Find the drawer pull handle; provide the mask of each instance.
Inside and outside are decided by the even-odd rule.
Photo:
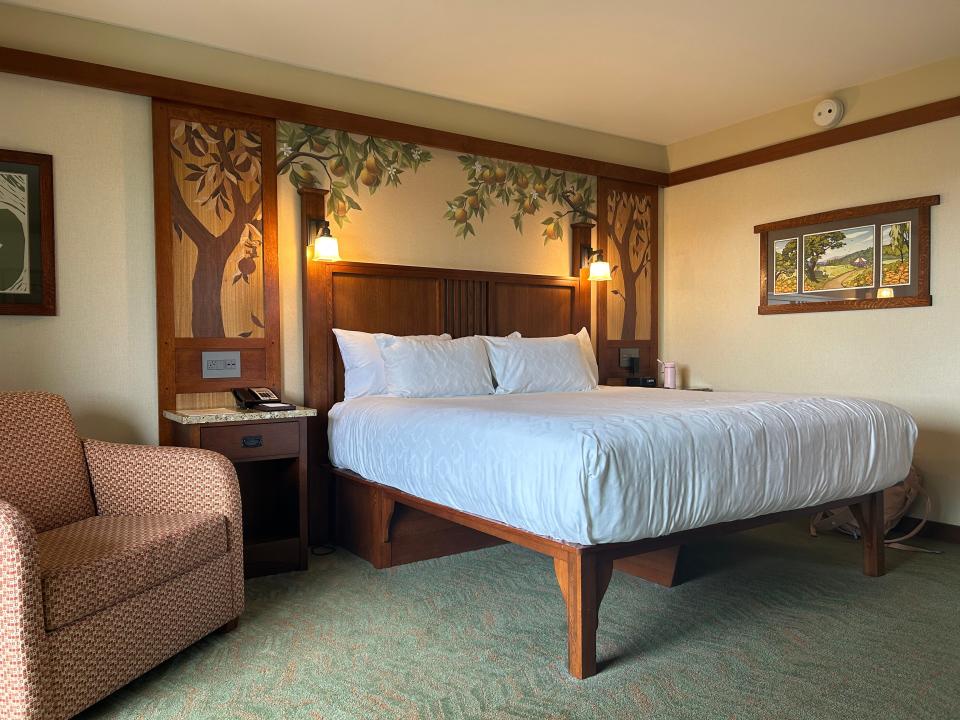
[[[263,446],[263,439],[262,435],[251,435],[247,436],[243,436],[241,441],[244,448],[257,448]]]

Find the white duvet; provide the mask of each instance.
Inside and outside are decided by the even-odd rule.
[[[593,544],[638,540],[712,524],[810,506],[886,488],[907,476],[917,432],[912,416],[886,403],[851,398],[602,387],[594,391],[426,399],[363,397],[336,404],[329,412],[330,457],[333,464],[421,498],[567,542]]]

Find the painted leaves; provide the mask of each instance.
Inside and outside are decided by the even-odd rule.
[[[562,219],[572,215],[574,220],[595,219],[592,209],[595,199],[595,180],[589,176],[556,171],[531,165],[511,163],[477,155],[459,155],[458,159],[466,176],[467,188],[448,202],[444,217],[454,223],[457,237],[476,235],[475,222],[482,223],[491,206],[497,204],[512,209],[511,216],[515,229],[522,234],[524,218],[538,214],[547,203],[555,208],[551,215],[542,221],[544,242],[562,238]]]
[[[379,138],[354,136],[346,132],[281,121],[278,125],[278,143],[277,166],[279,175],[287,175],[294,187],[328,187],[327,215],[340,226],[349,221],[349,212],[362,210],[358,200],[363,186],[371,196],[384,186],[400,187],[404,172],[417,170],[432,159],[432,154],[415,144]]]
[[[259,136],[252,132],[202,123],[179,121],[173,124],[171,135],[171,150],[182,160],[187,171],[185,179],[196,184],[195,202],[202,206],[212,204],[218,217],[233,211],[231,185],[237,186],[243,183],[258,183],[261,175],[261,144]]]

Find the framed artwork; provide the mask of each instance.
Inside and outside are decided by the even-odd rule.
[[[0,149],[0,314],[15,315],[56,315],[52,162],[52,156]]]
[[[758,225],[753,230],[760,235],[760,297],[759,314],[770,314],[922,306],[930,305],[930,207],[939,204],[939,195],[916,198],[842,209]]]

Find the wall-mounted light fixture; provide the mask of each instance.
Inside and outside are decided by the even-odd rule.
[[[587,257],[587,261],[589,264],[589,274],[588,279],[591,281],[611,281],[610,267],[608,262],[604,260],[603,250],[592,250]]]
[[[325,208],[328,191],[321,188],[303,186],[298,189],[301,200],[301,236],[306,247],[306,256],[308,260],[316,261],[333,262],[341,260],[338,240],[330,233],[330,224],[325,218]]]
[[[339,244],[337,239],[331,235],[330,230],[329,221],[321,220],[318,223],[319,229],[312,242],[312,261],[318,261],[335,262],[341,259],[339,252]]]

